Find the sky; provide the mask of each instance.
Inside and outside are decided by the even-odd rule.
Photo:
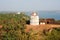
[[[60,0],[0,0],[0,11],[35,11],[39,10],[44,11],[49,11],[60,10]]]

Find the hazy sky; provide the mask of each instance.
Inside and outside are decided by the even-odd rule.
[[[0,0],[0,11],[30,11],[34,10],[32,11],[36,10],[34,11],[39,10],[49,10],[47,11],[52,10],[60,10],[60,0]]]

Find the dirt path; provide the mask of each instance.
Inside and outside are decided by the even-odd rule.
[[[30,31],[32,29],[33,30],[40,31],[47,30],[53,28],[59,28],[60,26],[60,25],[52,24],[47,24],[43,25],[33,25],[35,26],[31,25],[26,25],[26,31]]]

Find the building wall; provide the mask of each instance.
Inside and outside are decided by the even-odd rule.
[[[31,17],[30,21],[30,25],[39,25],[39,16],[35,15],[37,16],[31,15],[30,19]]]
[[[43,23],[44,22],[46,24],[54,24],[55,22],[55,20],[51,18],[47,18],[49,19],[42,19],[39,21]]]

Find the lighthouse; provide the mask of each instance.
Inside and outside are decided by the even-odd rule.
[[[35,12],[33,12],[30,17],[30,25],[39,25],[39,17],[37,13]]]

